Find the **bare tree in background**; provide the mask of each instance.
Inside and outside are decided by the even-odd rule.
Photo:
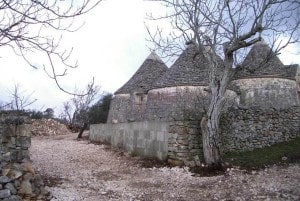
[[[72,114],[73,108],[71,102],[72,101],[67,101],[63,103],[63,110],[60,116],[64,119],[67,120],[67,121],[70,126],[73,122],[72,121],[73,119]]]
[[[26,90],[22,90],[20,84],[15,84],[13,88],[14,89],[9,90],[10,100],[8,104],[9,104],[9,108],[12,110],[16,110],[18,111],[26,109],[26,107],[30,106],[31,105],[37,101],[37,99],[33,98],[32,97],[32,96],[34,92],[29,93],[28,94]]]
[[[184,43],[193,41],[199,48],[199,53],[204,55],[209,64],[209,90],[211,98],[206,115],[202,118],[201,125],[203,143],[203,147],[205,162],[209,165],[220,165],[221,159],[219,148],[219,123],[222,109],[225,102],[225,93],[228,86],[231,81],[241,59],[241,53],[264,38],[270,45],[275,53],[277,53],[288,45],[294,43],[299,43],[300,21],[300,4],[298,0],[156,0],[164,5],[168,13],[163,17],[149,16],[153,20],[168,20],[171,24],[172,30],[166,34],[162,28],[158,28],[155,32],[148,27],[148,31],[156,49],[161,51],[162,56],[172,56],[174,52],[177,53]],[[221,75],[217,70],[219,65],[217,57],[221,57],[223,61]]]
[[[89,122],[88,114],[89,108],[94,101],[98,98],[99,98],[100,88],[99,86],[95,86],[95,84],[92,88],[90,85],[87,85],[86,89],[83,90],[75,89],[75,93],[78,94],[86,94],[85,96],[81,96],[75,95],[68,101],[64,103],[63,104],[63,114],[60,116],[65,116],[71,125],[76,125],[74,126],[80,125],[81,128],[79,134],[78,133],[78,138],[82,138],[83,131],[87,128]]]
[[[74,27],[74,22],[77,17],[87,13],[101,2],[103,0],[65,0],[67,1],[55,0],[51,1],[45,0],[2,0],[0,3],[0,47],[8,47],[12,48],[16,55],[21,55],[29,65],[34,68],[38,68],[29,56],[35,54],[43,54],[47,59],[43,65],[44,70],[47,72],[48,76],[54,80],[59,89],[67,93],[70,93],[60,86],[58,79],[66,74],[68,69],[77,67],[77,62],[70,62],[70,57],[72,50],[68,51],[60,49],[60,44],[62,37],[61,33],[65,31],[73,32],[80,27]],[[65,69],[57,69],[57,66],[62,64]]]
[[[7,103],[0,101],[0,111],[5,110],[7,110],[11,104],[12,103]]]

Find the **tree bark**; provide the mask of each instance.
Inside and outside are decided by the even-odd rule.
[[[217,76],[218,72],[218,65],[216,53],[212,52],[211,54],[206,55],[209,62],[211,66],[210,71],[209,80],[209,84],[211,91],[211,100],[207,112],[206,116],[203,117],[201,121],[201,125],[203,149],[204,158],[207,165],[212,166],[221,166],[220,144],[219,127],[220,119],[226,100],[225,94],[229,83],[233,76],[234,72],[232,68],[233,60],[232,54],[226,55],[224,62],[224,69],[220,77]]]
[[[219,140],[219,123],[221,114],[222,106],[222,101],[220,100],[216,100],[213,102],[211,102],[207,115],[202,118],[201,123],[202,138],[203,144],[203,151],[204,155],[205,163],[210,166],[219,166],[221,163],[221,158],[219,148],[220,145]]]
[[[84,130],[86,130],[86,129],[88,125],[89,124],[85,123],[84,124],[79,133],[77,138],[80,139],[81,139],[83,134]]]

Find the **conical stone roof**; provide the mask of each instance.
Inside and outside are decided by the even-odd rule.
[[[143,63],[140,67],[130,79],[119,89],[114,93],[117,94],[124,94],[131,93],[135,91],[141,92],[145,92],[149,90],[152,86],[153,82],[166,72],[168,68],[160,58],[155,52],[152,52]]]
[[[168,71],[160,78],[153,84],[153,88],[160,88],[178,86],[204,86],[208,85],[209,81],[208,77],[209,68],[207,59],[204,57],[203,53],[200,53],[198,46],[194,44],[190,44],[183,52]],[[220,62],[222,62],[220,58]]]
[[[285,67],[284,65],[277,56],[268,45],[263,41],[261,41],[255,44],[254,44],[242,64],[242,66],[241,70],[238,70],[235,76],[235,79],[247,78],[264,77],[295,77],[294,73],[295,69],[291,67]]]

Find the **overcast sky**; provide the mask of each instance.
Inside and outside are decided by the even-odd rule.
[[[63,43],[64,47],[69,48],[74,48],[73,57],[79,60],[79,68],[70,71],[68,76],[61,80],[61,84],[67,89],[72,90],[76,84],[77,88],[84,87],[94,76],[96,84],[101,85],[103,91],[114,92],[125,83],[140,66],[144,60],[150,53],[146,39],[147,35],[144,24],[146,13],[152,12],[163,12],[162,8],[155,6],[151,3],[141,0],[109,0],[103,2],[96,8],[88,14],[84,16],[85,25],[79,31],[72,33],[64,34]],[[31,97],[39,99],[33,106],[38,109],[43,108],[43,110],[49,107],[54,108],[57,114],[62,106],[62,102],[68,100],[70,96],[58,90],[53,80],[49,79],[43,70],[34,70],[25,63],[21,57],[16,57],[10,49],[0,48],[0,64],[1,68],[0,91],[0,101],[8,101],[9,90],[13,88],[14,83],[19,83],[27,93],[35,92]],[[286,53],[281,55],[281,58],[285,64],[296,63],[300,63],[299,55],[289,55]],[[296,46],[290,46],[288,52],[296,52]]]

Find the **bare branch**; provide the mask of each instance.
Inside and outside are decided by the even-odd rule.
[[[43,0],[39,1],[35,0],[31,1],[23,0],[16,1],[4,0],[0,2],[0,47],[10,47],[18,55],[22,57],[27,64],[36,69],[37,67],[32,63],[36,63],[28,56],[37,53],[42,53],[47,57],[49,62],[44,62],[44,70],[46,66],[50,66],[51,72],[46,74],[54,80],[60,90],[67,92],[58,84],[57,77],[62,77],[67,73],[67,69],[77,67],[77,62],[69,62],[72,49],[68,51],[64,50],[65,51],[60,50],[60,44],[63,36],[56,37],[48,33],[60,34],[63,31],[73,32],[79,29],[83,25],[75,25],[75,20],[77,17],[87,13],[97,6],[103,0],[72,0],[68,1],[52,0],[54,1]],[[59,65],[53,65],[54,57],[56,62],[62,64],[65,68],[61,74],[55,74],[59,71],[53,66],[61,66]]]

